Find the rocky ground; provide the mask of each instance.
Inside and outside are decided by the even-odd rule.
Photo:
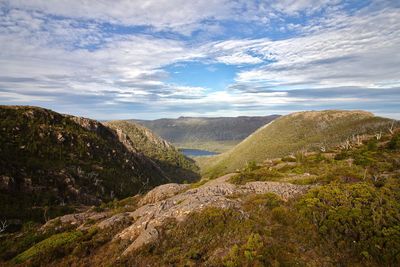
[[[281,182],[261,181],[249,182],[243,185],[236,185],[229,182],[229,179],[236,174],[232,173],[207,182],[195,188],[193,185],[172,183],[159,186],[150,191],[139,200],[137,204],[137,208],[132,211],[113,214],[109,212],[96,212],[92,210],[82,213],[67,215],[54,219],[45,224],[42,229],[44,230],[62,224],[58,227],[66,227],[73,226],[79,229],[88,228],[87,221],[94,222],[94,226],[101,230],[114,229],[119,225],[123,224],[127,226],[114,236],[112,242],[123,242],[129,244],[124,251],[122,255],[126,255],[140,248],[144,245],[157,240],[158,236],[157,228],[161,226],[170,219],[174,219],[179,222],[184,220],[190,213],[200,211],[208,207],[223,208],[241,208],[241,195],[256,194],[274,193],[278,195],[284,200],[297,196],[306,192],[312,186],[308,185],[297,185]]]

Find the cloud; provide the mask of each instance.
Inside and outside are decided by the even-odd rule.
[[[58,111],[102,119],[119,118],[149,118],[186,115],[256,115],[308,109],[341,108],[358,108],[399,116],[395,108],[399,102],[400,68],[400,11],[389,3],[376,2],[361,8],[346,9],[350,4],[344,1],[305,0],[299,1],[184,1],[117,1],[111,8],[108,1],[26,1],[14,0],[0,2],[0,103],[33,104],[54,108]],[[195,61],[218,74],[217,64],[231,65],[237,72],[235,78],[227,88],[208,88],[177,81],[171,82],[167,66]]]
[[[16,8],[24,10],[31,10],[45,14],[49,14],[68,18],[89,20],[129,26],[138,25],[150,26],[157,30],[166,30],[170,29],[184,33],[188,33],[192,32],[198,23],[205,20],[218,20],[225,19],[231,16],[240,5],[237,1],[220,0],[200,1],[171,0],[165,1],[148,0],[146,1],[124,0],[113,1],[111,7],[109,1],[81,0],[70,1],[66,0],[51,1],[43,0],[30,1],[23,0],[14,0],[10,1],[5,1],[7,8]]]
[[[340,16],[336,18],[337,28],[324,28],[303,36],[274,41],[267,39],[224,41],[213,45],[212,53],[217,54],[214,60],[221,61],[226,57],[249,53],[256,54],[268,61],[263,65],[252,69],[239,72],[236,79],[237,83],[255,83],[263,82],[271,86],[318,87],[343,86],[386,87],[398,86],[400,82],[399,78],[400,70],[398,62],[400,62],[400,55],[396,52],[400,46],[400,13],[398,9],[387,10],[355,16]]]

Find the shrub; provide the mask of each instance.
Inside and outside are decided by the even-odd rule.
[[[375,259],[384,263],[394,263],[400,261],[400,204],[398,200],[400,196],[400,191],[393,190],[393,187],[399,188],[399,181],[393,181],[381,188],[377,188],[368,183],[342,184],[332,184],[314,189],[305,196],[300,203],[300,209],[305,216],[318,228],[319,233],[326,241],[331,242],[337,245],[339,249],[346,248],[353,251],[357,256],[362,255],[370,255]]]
[[[400,149],[400,133],[398,133],[394,135],[391,139],[388,144],[388,148],[392,150]]]

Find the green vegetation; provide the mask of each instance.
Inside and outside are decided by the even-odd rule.
[[[149,245],[127,258],[126,262],[138,264],[149,263],[171,266],[287,266],[304,265],[323,266],[330,265],[353,266],[397,266],[400,260],[400,175],[398,171],[400,167],[400,149],[393,149],[393,144],[400,137],[400,131],[391,136],[387,135],[378,140],[374,137],[353,148],[324,153],[297,154],[296,157],[289,157],[261,164],[250,162],[238,175],[231,178],[231,182],[242,184],[254,180],[270,180],[285,181],[290,174],[301,175],[308,172],[314,178],[290,179],[291,182],[313,184],[318,185],[303,196],[285,203],[274,194],[243,196],[242,210],[209,208],[191,215],[185,222],[173,222],[159,229],[161,237],[157,243]],[[355,160],[368,156],[369,160]]]
[[[72,232],[67,232],[54,235],[36,244],[13,259],[14,263],[21,263],[34,257],[38,260],[44,262],[39,257],[46,255],[46,256],[51,255],[55,257],[59,256],[63,256],[66,254],[60,255],[55,255],[64,251],[65,247],[69,245],[75,241],[84,234],[79,231],[74,231]]]
[[[216,141],[195,141],[191,142],[189,141],[185,143],[174,143],[175,146],[179,148],[192,149],[196,149],[214,152],[221,153],[229,151],[231,149],[241,142],[243,140],[220,140]]]
[[[105,123],[106,125],[117,130],[121,130],[125,134],[126,134],[133,143],[134,149],[151,159],[165,172],[167,176],[176,180],[180,179],[181,182],[185,181],[190,182],[199,178],[198,172],[198,168],[193,160],[184,156],[173,146],[164,140],[154,134],[149,130],[142,126],[133,122],[123,121],[113,121]]]
[[[398,179],[389,179],[383,186],[378,188],[371,183],[362,182],[353,184],[339,184],[333,183],[323,187],[316,188],[306,195],[299,204],[301,210],[305,215],[317,228],[318,232],[325,242],[329,242],[340,250],[349,251],[360,258],[364,257],[366,261],[371,260],[384,264],[393,264],[400,263],[400,183]]]
[[[144,156],[131,152],[118,139],[114,131],[93,120],[63,115],[42,108],[28,107],[0,106],[0,219],[14,219],[44,221],[56,216],[73,211],[72,205],[90,205],[118,198],[124,198],[166,182],[179,180],[175,177],[168,178],[154,162]]]
[[[248,182],[255,181],[274,181],[278,180],[283,176],[280,172],[275,169],[272,169],[259,166],[253,161],[246,164],[248,165],[236,175],[231,178],[230,181],[235,184],[244,184]]]
[[[217,152],[225,152],[232,148],[238,143],[254,132],[255,130],[280,116],[272,114],[271,116],[249,117],[222,117],[218,118],[186,117],[181,117],[177,119],[161,119],[150,121],[139,120],[134,121],[148,128],[166,140],[172,143],[177,147],[184,148],[200,149]]]
[[[241,204],[222,208],[209,207],[191,212],[183,222],[171,219],[157,228],[158,239],[126,255],[122,253],[131,243],[120,240],[114,236],[133,223],[134,218],[124,217],[110,228],[101,229],[89,218],[83,228],[72,225],[62,228],[57,220],[50,229],[44,231],[36,224],[25,224],[21,231],[0,236],[0,265],[19,263],[23,265],[80,266],[241,266],[398,266],[400,262],[400,130],[389,133],[382,132],[382,136],[368,135],[361,141],[356,139],[344,146],[332,146],[323,151],[307,152],[301,149],[283,157],[260,161],[249,161],[230,178],[230,182],[241,185],[251,181],[273,181],[308,185],[312,188],[303,195],[285,200],[273,193],[261,194],[239,194],[230,196]],[[137,210],[141,196],[108,202],[90,210],[96,215],[116,216]],[[188,188],[198,188],[210,179],[206,177],[192,185]],[[365,127],[378,127],[381,122]]]
[[[383,118],[375,117],[370,113],[359,111],[331,111],[322,111],[300,112],[281,117],[275,120],[269,125],[261,128],[254,133],[230,151],[216,156],[199,159],[198,162],[203,174],[210,177],[216,177],[222,174],[231,172],[244,167],[247,162],[254,161],[260,163],[264,160],[278,157],[282,157],[301,150],[308,151],[315,151],[321,148],[330,149],[351,138],[365,134],[373,134],[383,129],[387,132],[387,127],[391,121]]]

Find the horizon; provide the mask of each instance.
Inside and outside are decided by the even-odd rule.
[[[378,116],[400,119],[400,4],[393,1],[344,1],[306,0],[264,1],[222,0],[189,2],[181,0],[163,2],[155,1],[133,1],[121,0],[111,6],[97,1],[0,0],[0,105],[27,105],[43,107],[61,113],[101,120],[126,119],[148,120],[184,117],[224,117],[284,115],[299,111],[337,109],[342,110],[366,110]]]

